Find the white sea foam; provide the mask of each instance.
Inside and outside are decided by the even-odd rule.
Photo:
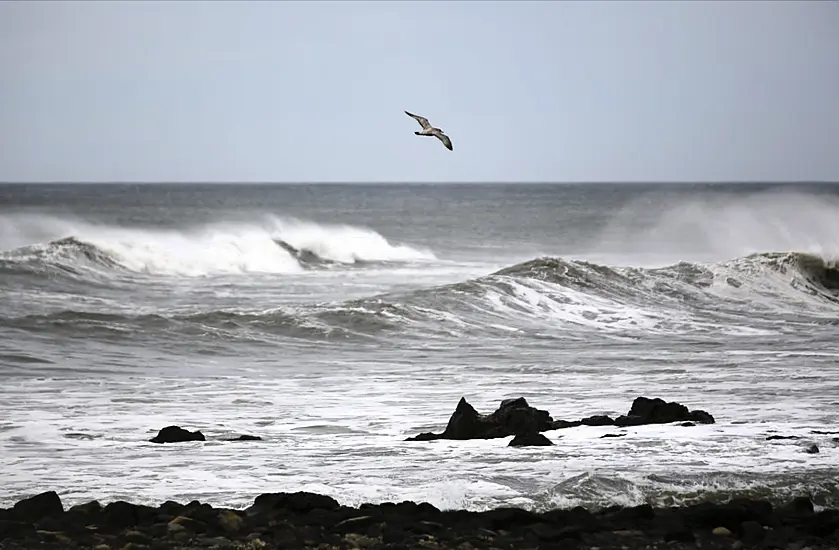
[[[278,274],[301,273],[304,269],[293,256],[274,241],[282,240],[299,249],[305,249],[327,260],[345,263],[360,261],[383,262],[387,261],[400,262],[435,260],[435,256],[432,251],[401,244],[393,244],[380,234],[367,228],[344,225],[331,225],[270,216],[251,222],[218,222],[178,229],[158,229],[112,226],[52,215],[15,214],[0,216],[0,248],[5,251],[31,245],[45,246],[48,241],[71,237],[95,246],[125,268],[135,272],[160,275],[199,276],[244,273],[263,273]]]
[[[672,330],[680,324],[696,328],[704,323],[687,313],[661,308],[652,303],[647,307],[618,302],[553,283],[529,279],[522,281],[504,277],[504,283],[512,292],[500,292],[496,289],[488,290],[486,298],[503,318],[521,319],[523,315],[529,317],[529,321],[541,322],[543,328],[551,327],[557,330],[592,329],[612,332],[634,330],[649,333],[668,329]]]
[[[712,410],[719,423],[686,428],[667,424],[629,428],[583,427],[547,432],[556,445],[550,448],[508,448],[508,439],[463,441],[403,442],[426,427],[441,430],[460,395],[466,395],[481,412],[493,409],[501,398],[524,394],[533,405],[550,410],[556,418],[576,418],[601,411],[613,415],[627,411],[633,395],[632,380],[610,385],[596,372],[568,377],[558,368],[553,374],[504,371],[489,388],[482,378],[464,371],[461,382],[441,381],[419,368],[408,372],[380,368],[363,383],[351,373],[309,373],[275,378],[134,379],[9,381],[0,393],[5,403],[0,474],[3,484],[0,507],[36,491],[56,489],[68,505],[96,498],[106,502],[120,498],[155,504],[170,499],[186,501],[196,498],[218,505],[246,506],[261,492],[309,490],[331,495],[344,504],[404,500],[427,501],[442,508],[484,509],[505,504],[533,508],[579,504],[636,504],[661,498],[688,499],[704,492],[759,489],[791,480],[793,492],[807,480],[831,490],[823,472],[834,469],[839,449],[826,435],[812,435],[810,430],[835,428],[836,415],[813,410],[798,410],[796,423],[789,423],[787,407],[796,407],[796,397],[737,395],[749,377],[747,368],[726,379],[727,392],[708,386],[686,405]],[[172,423],[203,431],[210,441],[172,445],[148,444],[157,429]],[[645,381],[650,392],[670,398],[678,394],[666,375],[651,373]],[[261,435],[265,441],[236,443],[218,440],[243,433]],[[800,441],[765,441],[770,433],[802,436]],[[818,441],[823,451],[815,455],[804,454],[803,445]],[[793,394],[807,383],[786,382]],[[625,437],[601,439],[605,433],[626,433]],[[699,380],[687,373],[685,384]],[[513,392],[503,389],[507,383],[517,386]]]
[[[436,260],[435,255],[430,250],[404,245],[392,245],[386,238],[371,229],[346,225],[328,225],[293,219],[287,219],[271,216],[265,220],[271,234],[298,249],[307,250],[324,259],[344,263],[353,263],[359,261],[411,261]]]

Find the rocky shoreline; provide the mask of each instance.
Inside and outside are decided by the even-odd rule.
[[[791,550],[839,548],[839,510],[815,510],[808,497],[800,497],[778,507],[765,500],[734,499],[727,503],[655,508],[645,505],[630,508],[614,507],[593,511],[580,507],[536,513],[519,508],[499,508],[487,511],[440,510],[427,503],[407,502],[342,506],[331,497],[306,492],[262,494],[244,510],[217,508],[195,501],[185,504],[168,501],[155,508],[118,501],[102,506],[95,501],[65,509],[58,495],[52,490],[17,502],[12,509],[0,509],[0,550],[42,549],[148,550],[193,549],[415,549],[605,549],[773,548]]]
[[[49,549],[137,550],[212,549],[432,549],[476,550],[481,549],[687,549],[758,548],[791,550],[839,548],[839,510],[815,510],[812,501],[805,495],[784,504],[739,498],[723,503],[706,503],[677,507],[612,507],[592,511],[581,507],[535,512],[517,508],[498,508],[488,511],[440,510],[427,503],[405,502],[344,506],[328,496],[304,492],[262,494],[247,509],[218,508],[196,501],[184,504],[168,501],[156,507],[117,501],[104,506],[96,501],[65,508],[57,492],[49,491],[19,501],[10,509],[0,509],[0,550]],[[647,424],[677,423],[683,427],[716,423],[712,414],[658,398],[636,397],[628,413],[615,418],[598,414],[573,421],[554,420],[549,412],[531,407],[523,397],[503,401],[495,412],[481,415],[463,398],[441,433],[423,432],[407,441],[498,439],[513,436],[508,445],[555,445],[543,433],[583,426],[610,426],[619,429]],[[167,425],[148,441],[158,445],[207,440],[203,433]],[[261,441],[261,436],[241,435],[224,441]],[[766,439],[794,438],[798,436],[772,435]],[[607,433],[601,437],[619,437],[626,433]],[[806,452],[819,453],[814,444]]]

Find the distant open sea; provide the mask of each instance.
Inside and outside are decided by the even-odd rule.
[[[681,503],[743,495],[781,500],[806,493],[820,506],[839,503],[839,185],[815,184],[628,184],[310,185],[196,184],[3,184],[0,193],[0,508],[41,491],[56,490],[67,506],[95,499],[152,504],[198,499],[216,506],[247,507],[259,493],[306,490],[334,496],[341,504],[410,500],[475,511],[508,504],[538,510],[554,507]],[[406,443],[405,437],[443,429],[461,396],[487,414],[504,399],[521,396],[558,419],[625,414],[637,396],[658,397],[712,413],[715,425],[570,428],[546,432],[553,447],[508,448],[509,439]],[[147,442],[162,427],[174,424],[204,433],[208,441],[161,445]],[[221,442],[237,434],[259,435],[263,441]],[[766,440],[773,434],[799,438]]]

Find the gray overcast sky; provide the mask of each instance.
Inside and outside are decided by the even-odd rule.
[[[839,2],[677,1],[491,1],[253,2],[191,1],[47,2],[0,2],[0,181],[346,181],[839,180]],[[448,152],[437,139],[413,136],[419,126],[403,110],[423,114],[452,137],[455,152]]]

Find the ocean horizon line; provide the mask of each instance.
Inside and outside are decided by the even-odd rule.
[[[837,185],[839,181],[833,180],[648,180],[605,180],[577,181],[573,180],[561,181],[531,181],[527,180],[511,181],[498,180],[480,181],[356,181],[349,180],[335,181],[285,181],[231,180],[206,181],[198,180],[148,180],[83,181],[69,180],[37,181],[9,181],[0,181],[0,185],[200,185],[275,185],[279,186],[328,185],[405,185],[409,186],[426,185],[452,186],[457,185],[730,185],[734,184],[757,185],[785,185],[796,184],[819,185]]]

